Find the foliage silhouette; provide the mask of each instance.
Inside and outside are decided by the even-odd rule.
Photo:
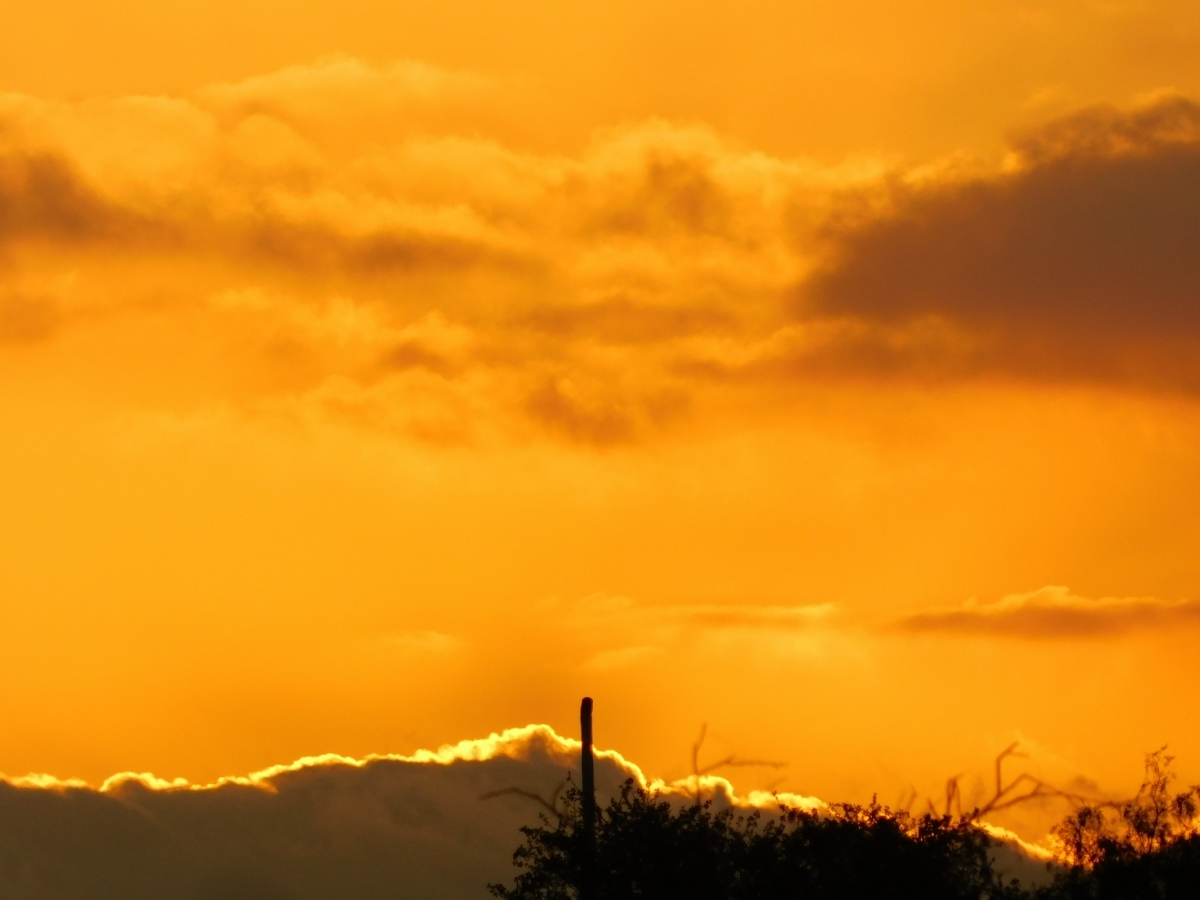
[[[1171,900],[1200,896],[1200,836],[1195,819],[1200,806],[1200,786],[1172,794],[1170,788],[1175,775],[1169,770],[1173,758],[1162,749],[1146,755],[1144,781],[1133,799],[1123,804],[1081,806],[1054,830],[1066,868],[1051,887],[1040,894],[1048,900]]]
[[[498,900],[632,900],[788,900],[908,900],[1187,900],[1200,896],[1200,786],[1172,793],[1172,758],[1162,749],[1146,755],[1144,780],[1137,794],[1125,803],[1086,801],[1022,775],[1005,784],[999,763],[1014,750],[1010,747],[997,759],[996,795],[981,808],[953,816],[932,811],[920,817],[878,805],[836,804],[817,813],[781,806],[777,815],[712,808],[712,803],[674,804],[629,782],[597,817],[593,869],[587,866],[589,843],[582,825],[581,793],[568,777],[565,792],[556,790],[552,805],[538,798],[554,817],[541,816],[540,826],[522,828],[526,840],[513,856],[519,872],[512,887],[488,885]],[[1059,850],[1051,884],[1027,889],[998,875],[990,858],[996,843],[979,824],[982,813],[1024,801],[1023,784],[1029,797],[1061,796],[1077,804],[1053,831]],[[947,808],[959,797],[948,789]]]
[[[572,785],[566,790],[564,807],[554,823],[543,815],[540,826],[524,828],[525,842],[513,856],[520,871],[512,888],[491,884],[488,889],[500,900],[575,900],[582,893],[603,900],[642,898],[649,900],[752,900],[793,897],[808,900],[882,900],[918,897],[928,900],[985,900],[1027,896],[1015,885],[1004,885],[991,867],[988,835],[975,824],[932,815],[916,817],[877,805],[838,804],[820,814],[781,806],[777,816],[712,809],[711,803],[677,808],[657,795],[642,790],[631,779],[597,818],[595,880],[589,891],[583,881],[587,846],[581,819],[581,792]]]

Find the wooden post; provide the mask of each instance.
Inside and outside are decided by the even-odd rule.
[[[594,839],[596,813],[594,775],[594,760],[592,718],[593,702],[590,697],[585,697],[581,703],[582,763],[582,806],[583,826],[590,839]]]
[[[580,714],[582,746],[581,758],[582,776],[582,824],[584,835],[582,883],[580,892],[582,900],[592,900],[596,895],[595,887],[596,841],[596,812],[592,718],[593,700],[586,696],[582,701]]]

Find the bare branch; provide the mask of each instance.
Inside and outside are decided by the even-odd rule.
[[[781,769],[788,765],[783,762],[766,760],[744,759],[731,755],[703,767],[699,766],[699,753],[706,737],[707,729],[707,723],[703,723],[698,737],[692,748],[692,760],[693,782],[697,806],[702,802],[702,793],[700,783],[700,777],[725,767],[755,767]]]
[[[1002,765],[1005,758],[1016,754],[1017,749],[1019,745],[1019,741],[1014,741],[997,756],[995,762],[995,779],[996,787],[995,798],[1000,796],[1005,792],[1002,788]]]
[[[561,819],[562,813],[557,807],[557,801],[567,782],[563,781],[556,786],[548,801],[538,794],[518,787],[511,787],[485,793],[480,796],[479,800],[487,800],[507,795],[519,796],[536,802],[552,814]]]
[[[740,759],[735,756],[730,756],[716,762],[703,767],[698,770],[698,774],[707,774],[721,768],[732,767],[755,767],[780,769],[786,767],[786,763],[775,761],[747,759]]]

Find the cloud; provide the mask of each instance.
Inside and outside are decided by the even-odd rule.
[[[501,433],[524,440],[533,434],[602,448],[642,441],[688,422],[699,383],[685,365],[698,349],[762,338],[780,317],[782,293],[800,272],[790,232],[799,200],[864,177],[733,146],[706,127],[654,121],[612,129],[572,156],[520,151],[486,134],[489,82],[411,62],[377,67],[338,57],[204,90],[186,98],[121,98],[67,104],[18,95],[0,96],[0,145],[13,161],[1,183],[0,248],[16,276],[34,284],[70,271],[75,290],[125,314],[117,327],[132,335],[181,330],[208,340],[218,367],[180,374],[177,383],[210,384],[213,403],[230,402],[226,385],[238,383],[243,407],[387,430],[424,440],[466,442]],[[469,337],[449,350],[410,332],[432,315]],[[152,340],[142,351],[145,365],[162,365]],[[341,322],[371,319],[373,328],[345,331]],[[133,346],[118,360],[121,367],[140,364]],[[211,301],[237,296],[260,298],[254,305]],[[142,327],[151,307],[156,324]],[[334,307],[354,315],[325,315]]]
[[[1064,586],[1047,586],[1031,593],[1010,595],[996,602],[981,604],[971,600],[959,608],[913,614],[895,623],[897,630],[912,633],[942,633],[1036,639],[1113,637],[1139,629],[1167,629],[1200,624],[1200,605],[1191,600],[1169,601],[1146,597],[1090,599],[1073,594]]]
[[[577,442],[603,447],[628,443],[647,429],[686,412],[686,403],[668,394],[654,395],[645,391],[613,389],[611,385],[598,384],[594,378],[582,385],[575,379],[548,375],[528,393],[525,409],[534,421]]]
[[[614,344],[649,344],[688,336],[735,331],[737,327],[737,318],[732,312],[716,306],[663,307],[641,302],[626,296],[604,298],[577,306],[548,306],[530,310],[524,314],[520,324],[534,331],[565,340],[588,340]]]
[[[364,900],[405,896],[450,900],[484,896],[486,883],[512,879],[511,855],[521,841],[520,826],[536,822],[541,806],[509,787],[550,798],[570,770],[577,774],[579,743],[561,738],[545,726],[532,726],[409,756],[379,756],[360,761],[336,756],[313,758],[201,787],[132,772],[112,777],[99,790],[45,776],[0,780],[0,891],[13,900],[53,897],[84,900],[161,900],[204,897],[308,899],[352,896]],[[596,780],[599,796],[610,797],[627,777],[647,785],[639,769],[612,751],[598,753]],[[736,800],[727,781],[706,775],[706,792],[720,808]],[[656,785],[683,803],[688,785]],[[810,809],[821,805],[813,798],[785,795],[792,802]],[[773,796],[736,801],[773,809]]]
[[[1200,105],[1183,97],[1163,97],[1132,111],[1089,109],[1019,138],[1002,173],[980,176],[946,175],[895,188],[878,213],[829,226],[826,263],[803,285],[801,317],[826,316],[863,324],[825,354],[847,368],[958,377],[992,373],[1034,379],[1092,381],[1200,390],[1200,368],[1195,362],[1200,330],[1200,236]]]
[[[564,638],[579,645],[578,655],[587,659],[586,668],[599,671],[641,665],[670,650],[698,646],[723,653],[734,647],[742,653],[750,643],[754,654],[772,648],[785,652],[821,652],[833,645],[834,635],[829,622],[836,609],[830,604],[808,605],[702,604],[659,605],[641,604],[621,595],[595,594],[556,611],[553,618],[560,631],[554,641],[561,644]]]
[[[603,594],[597,594],[586,598],[574,606],[571,617],[576,620],[592,622],[617,622],[621,628],[636,623],[674,629],[717,630],[767,630],[807,628],[824,623],[835,610],[832,604],[790,605],[723,604],[691,604],[669,605],[639,604],[626,597]]]
[[[210,85],[197,92],[194,102],[226,124],[258,115],[284,123],[329,150],[347,149],[369,129],[376,140],[422,129],[445,130],[473,115],[477,120],[487,100],[495,94],[493,80],[473,72],[449,70],[415,60],[400,60],[376,67],[347,55],[333,55],[309,64],[289,66],[277,71],[236,82]]]
[[[828,604],[797,606],[753,606],[707,605],[661,608],[661,614],[669,618],[675,617],[696,627],[731,629],[783,629],[806,628],[827,618],[833,611],[833,606]]]
[[[0,240],[19,238],[47,238],[70,242],[125,235],[134,218],[112,206],[86,185],[64,157],[49,153],[27,153],[11,152],[0,154]]]
[[[631,646],[601,652],[594,655],[586,662],[585,667],[590,670],[600,672],[623,668],[645,662],[659,655],[664,651],[661,647],[649,646]]]
[[[443,444],[538,438],[603,448],[634,444],[739,413],[787,415],[797,388],[839,381],[950,383],[994,377],[1192,391],[1200,389],[1197,238],[1200,234],[1200,106],[1181,97],[1161,97],[1131,110],[1091,109],[1018,137],[1004,166],[933,164],[906,171],[865,159],[829,166],[740,147],[707,127],[652,120],[603,131],[574,154],[536,152],[505,144],[490,128],[489,110],[503,84],[414,62],[374,66],[342,56],[172,98],[119,98],[72,103],[0,95],[0,296],[34,296],[25,286],[74,279],[53,308],[75,328],[107,328],[121,355],[101,365],[142,368],[160,384],[188,384],[187,401],[370,429]],[[206,341],[208,362],[162,379],[160,347],[181,335]],[[28,305],[5,311],[4,340],[31,343],[59,327],[47,306],[40,320]],[[73,321],[78,299],[121,315]],[[459,338],[448,344],[421,331],[433,316]],[[258,304],[218,303],[212,297],[259,296]]]
[[[502,265],[519,263],[501,247],[491,246],[477,235],[466,235],[423,223],[405,224],[399,222],[361,233],[348,233],[328,223],[294,218],[280,210],[269,210],[257,217],[233,225],[228,235],[234,238],[229,249],[247,260],[295,270],[331,270],[366,275],[427,272],[462,272],[485,264]]]
[[[51,337],[62,325],[63,312],[51,298],[30,296],[22,293],[0,294],[0,345],[34,343]]]
[[[434,631],[393,633],[384,637],[383,641],[386,645],[396,648],[407,655],[417,655],[421,656],[444,655],[459,649],[464,642],[457,636]]]

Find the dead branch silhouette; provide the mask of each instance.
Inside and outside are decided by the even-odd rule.
[[[753,767],[783,769],[787,764],[783,762],[751,759],[742,759],[734,755],[728,756],[708,765],[701,767],[699,763],[699,753],[707,734],[707,723],[702,723],[700,733],[692,748],[693,785],[695,794],[695,801],[698,806],[702,803],[702,790],[700,782],[700,777],[722,768],[733,767]]]
[[[911,812],[912,806],[919,798],[919,793],[915,786],[911,785],[906,791],[902,792],[896,806],[897,810],[905,812]]]
[[[565,779],[556,786],[548,801],[535,792],[516,787],[511,787],[485,793],[480,796],[480,801],[492,799],[502,796],[509,795],[519,796],[533,801],[537,803],[561,820],[564,813],[558,809],[557,803],[562,791],[569,784],[569,779]]]
[[[997,755],[994,763],[995,775],[995,786],[993,795],[983,804],[964,814],[962,806],[961,773],[948,779],[946,785],[945,802],[941,815],[948,817],[956,814],[960,821],[975,822],[987,815],[1033,801],[1047,799],[1062,799],[1077,805],[1086,804],[1097,806],[1116,806],[1115,802],[1086,796],[1061,789],[1026,772],[1021,772],[1006,784],[1003,775],[1003,766],[1006,759],[1026,756],[1018,751],[1020,741],[1015,741]],[[926,803],[930,814],[937,816],[939,812],[931,798]]]

